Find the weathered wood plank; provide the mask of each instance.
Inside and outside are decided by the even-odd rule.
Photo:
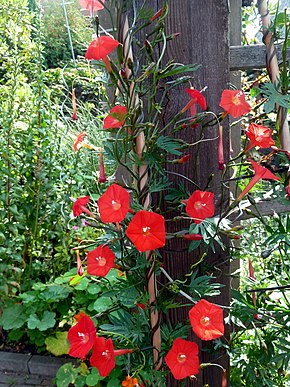
[[[254,205],[250,205],[248,201],[240,203],[243,210],[240,215],[236,212],[230,216],[231,220],[244,220],[253,218],[260,215],[265,216],[272,216],[276,213],[281,214],[290,212],[290,203],[286,204],[282,202],[277,199],[273,199],[269,200],[262,200],[258,202]]]
[[[166,29],[167,33],[180,32],[180,37],[168,43],[166,54],[166,60],[174,59],[181,64],[197,63],[203,66],[192,75],[191,85],[198,89],[208,86],[205,94],[207,104],[214,113],[222,110],[219,106],[220,98],[223,89],[227,88],[230,81],[229,62],[229,36],[228,32],[229,24],[229,2],[225,0],[216,1],[190,0],[179,1],[176,7],[176,0],[168,0],[170,12]],[[215,187],[220,187],[220,181],[221,173],[218,169],[217,140],[200,143],[200,146],[192,147],[185,153],[190,153],[190,161],[183,165],[176,166],[169,163],[166,169],[180,175],[169,175],[173,187],[178,187],[179,183],[184,183],[189,192],[193,192],[195,187],[182,178],[182,174],[194,181],[203,188],[207,185],[209,176],[213,173],[213,179],[208,190],[213,191]],[[200,258],[201,251],[188,252],[188,244],[179,237],[168,241],[163,253],[163,262],[165,270],[174,278],[183,278],[189,267]],[[207,265],[214,267],[217,261],[222,262],[219,273],[213,274],[219,276],[218,281],[225,285],[222,294],[211,301],[224,305],[228,305],[230,300],[229,289],[229,276],[230,268],[224,251],[216,251],[216,254],[208,254],[207,259]],[[188,96],[184,89],[190,85],[185,84],[170,92],[163,120],[168,123],[188,102]],[[221,370],[216,367],[208,367],[198,374],[198,382],[187,381],[185,386],[203,386],[208,384],[212,387],[221,387]],[[177,322],[188,320],[188,308],[180,308],[171,311],[167,317],[174,326]],[[200,139],[201,127],[193,128],[189,127],[182,134],[182,139],[188,143],[194,143]],[[188,221],[182,220],[178,222],[167,222],[167,232],[172,233],[189,227]],[[200,360],[206,363],[213,361],[212,354],[206,351],[208,344],[202,342],[201,347],[205,349],[201,354]],[[219,132],[217,126],[204,129],[204,138],[215,138]],[[229,160],[229,131],[225,129],[224,138],[225,159]],[[228,357],[221,353],[218,362],[228,369]],[[181,382],[171,379],[167,382],[170,387],[179,387]],[[167,219],[171,219],[177,214],[167,209]],[[220,195],[220,189],[215,190],[217,201]],[[156,5],[156,0],[149,0],[148,4]],[[158,1],[158,8],[162,7],[163,1]],[[228,127],[227,119],[224,127]],[[196,337],[191,338],[197,342]],[[226,191],[225,197],[229,196]]]
[[[265,68],[266,64],[266,49],[265,45],[262,44],[243,46],[230,46],[230,71],[240,70],[244,70],[259,69]],[[280,44],[276,46],[278,62],[282,62],[282,45]],[[290,48],[287,48],[287,60],[290,60]]]

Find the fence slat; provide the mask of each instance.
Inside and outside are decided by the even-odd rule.
[[[240,70],[244,70],[259,69],[265,68],[266,60],[265,61],[266,53],[266,47],[262,44],[256,44],[258,45],[240,46],[230,46],[230,71]],[[282,44],[276,45],[278,61],[280,64],[282,61]],[[290,60],[290,47],[287,50],[287,60]]]

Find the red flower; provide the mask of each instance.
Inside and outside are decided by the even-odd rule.
[[[97,337],[94,344],[91,358],[90,359],[90,364],[94,367],[98,369],[100,376],[105,377],[109,375],[109,374],[115,366],[115,356],[118,356],[133,352],[133,349],[118,350],[114,350],[112,339],[105,340],[105,338],[101,337]]]
[[[260,148],[268,148],[275,144],[275,142],[271,137],[271,130],[267,127],[264,126],[251,123],[248,128],[246,132],[246,136],[249,138],[250,142],[245,150],[246,151],[247,151],[256,146]]]
[[[233,117],[235,118],[248,113],[251,111],[251,107],[247,101],[246,100],[243,91],[239,90],[223,90],[220,102],[220,106],[229,114]]]
[[[94,344],[92,355],[90,358],[90,364],[94,367],[98,369],[100,376],[105,377],[109,375],[109,374],[115,366],[115,360],[113,343],[111,337],[107,340],[102,337],[97,337],[95,341],[95,346]]]
[[[82,214],[82,213],[86,213],[89,215],[94,217],[94,216],[85,206],[89,203],[90,199],[90,196],[84,196],[86,197],[81,197],[79,198],[74,202],[72,207],[73,213],[74,216],[78,216]]]
[[[105,223],[110,223],[121,222],[126,216],[128,212],[129,208],[130,200],[130,196],[127,190],[120,186],[116,184],[112,184],[98,200],[98,204],[100,215],[101,221]]]
[[[75,89],[72,89],[72,103],[73,111],[72,118],[73,120],[77,120],[77,109],[76,104]]]
[[[189,216],[193,218],[194,222],[198,224],[202,222],[201,221],[214,215],[214,194],[210,192],[204,191],[196,190],[189,198],[186,202],[186,211]]]
[[[93,250],[88,252],[87,257],[87,270],[88,274],[93,275],[95,275],[101,277],[105,277],[114,265],[115,255],[111,249],[104,245],[100,245],[102,246],[99,246]]]
[[[258,181],[262,179],[277,180],[281,180],[281,179],[277,177],[271,172],[266,168],[262,166],[256,162],[252,160],[250,160],[255,172],[255,175],[244,189],[236,200],[238,201],[242,199],[253,187],[254,185],[258,183]]]
[[[77,357],[83,359],[84,359],[94,344],[96,339],[96,329],[93,322],[89,316],[83,315],[79,320],[76,325],[70,328],[68,332],[68,340],[70,344],[69,355],[73,357]]]
[[[224,327],[223,312],[221,308],[203,299],[201,299],[189,312],[189,317],[192,328],[195,333],[200,339],[205,340],[212,340],[223,336],[224,332]]]
[[[104,119],[104,123],[103,128],[106,129],[119,128],[124,124],[126,116],[127,110],[125,106],[114,106],[110,111],[109,115]]]
[[[168,353],[165,358],[166,363],[173,375],[175,379],[179,380],[194,375],[198,374],[199,368],[198,347],[196,343],[177,338],[175,340],[171,349]]]
[[[83,140],[86,135],[86,132],[81,132],[77,137],[75,141],[74,142],[73,147],[75,152],[76,152],[81,148]]]
[[[93,41],[89,46],[85,55],[85,59],[92,60],[103,60],[103,61],[106,66],[108,71],[112,73],[112,70],[110,62],[107,56],[107,55],[115,49],[119,44],[119,42],[109,36],[100,36],[93,40]]]
[[[142,210],[139,210],[135,215],[130,222],[126,231],[126,234],[133,243],[138,251],[142,252],[159,248],[165,246],[165,222],[163,216],[155,213]]]
[[[102,3],[100,1],[96,0],[79,0],[79,2],[82,8],[88,10],[92,13],[95,11],[96,11],[100,10],[104,8],[103,4],[101,4],[105,2],[105,0],[102,0]]]
[[[207,109],[206,108],[206,101],[204,96],[197,90],[193,88],[186,88],[185,90],[191,97],[191,99],[187,104],[181,111],[181,113],[183,113],[187,111],[190,107],[190,111],[192,117],[193,116],[196,114],[196,104],[198,103],[202,109],[203,110]]]

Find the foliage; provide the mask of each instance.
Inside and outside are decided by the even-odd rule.
[[[289,378],[288,370],[289,356],[289,347],[288,343],[289,331],[288,321],[289,319],[288,282],[285,277],[289,271],[289,243],[287,234],[289,230],[289,214],[267,219],[267,229],[262,230],[258,221],[249,226],[249,233],[245,235],[242,247],[246,246],[247,252],[242,257],[241,294],[235,291],[233,295],[234,300],[231,315],[231,319],[237,327],[232,337],[232,359],[233,369],[231,373],[231,378],[233,385],[262,386],[266,385],[285,386]],[[249,280],[247,272],[247,256],[251,257],[255,271],[255,280]],[[255,305],[250,291],[252,288],[265,290],[256,292],[257,301]]]
[[[43,15],[43,37],[45,46],[44,57],[45,65],[49,68],[61,68],[72,60],[72,56],[70,44],[67,31],[66,23],[64,15],[64,10],[61,1],[51,0],[43,0],[41,3]],[[91,32],[88,28],[88,24],[86,20],[79,11],[80,7],[78,1],[76,0],[70,2],[64,2],[65,4],[72,41],[75,58],[79,56],[83,57],[87,46],[91,38]]]
[[[98,166],[91,166],[93,159],[85,160],[80,157],[72,162],[72,139],[76,130],[77,124],[71,122],[71,109],[68,108],[66,82],[71,85],[76,76],[74,71],[68,72],[71,76],[54,77],[52,82],[43,66],[42,26],[41,20],[27,11],[26,2],[10,1],[1,3],[2,14],[0,20],[0,27],[3,38],[1,46],[1,95],[0,130],[2,141],[2,157],[0,163],[0,263],[2,275],[0,282],[2,303],[6,296],[15,295],[30,288],[35,279],[46,281],[51,277],[65,272],[70,264],[71,256],[69,251],[74,242],[75,236],[67,229],[67,223],[70,219],[70,211],[65,204],[70,196],[73,197],[85,184],[89,190],[96,182],[93,172]],[[90,114],[101,114],[101,107],[85,101],[87,110],[86,117]],[[84,82],[85,71],[78,70],[79,86]],[[103,81],[99,80],[95,87],[100,87]],[[95,73],[91,72],[91,77],[98,77]],[[97,94],[100,102],[101,92]],[[65,82],[61,85],[60,77]],[[88,106],[93,113],[88,113]],[[60,109],[56,105],[61,102]],[[92,169],[92,175],[87,171]],[[53,91],[57,89],[58,95]]]

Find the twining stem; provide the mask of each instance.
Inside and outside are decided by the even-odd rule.
[[[146,251],[146,257],[147,261],[150,265],[149,271],[147,275],[147,286],[149,295],[150,309],[150,316],[152,337],[154,369],[158,370],[161,368],[162,360],[159,356],[161,349],[161,333],[159,321],[159,313],[156,306],[156,288],[157,288],[155,272],[155,263],[152,251]],[[141,163],[138,167],[138,181],[137,183],[141,198],[143,195],[142,202],[144,210],[149,209],[150,201],[150,194],[141,195],[146,192],[148,180],[148,165],[143,160],[143,154],[146,150],[146,140],[144,131],[140,131],[135,140],[135,151]],[[133,64],[133,55],[132,55],[130,31],[127,16],[124,16],[124,21],[122,24],[122,31],[120,31],[123,37],[123,55],[126,60],[125,66],[126,70],[126,75],[130,77],[131,71],[127,66],[128,60]],[[139,97],[135,90],[134,82],[131,82],[129,89],[130,102],[129,107],[134,108],[138,107],[139,103]]]
[[[261,17],[263,36],[263,41],[267,49],[266,60],[267,69],[270,76],[272,82],[279,92],[281,92],[281,83],[279,67],[275,48],[274,43],[274,39],[273,34],[270,30],[271,22],[268,6],[268,0],[258,0],[258,9]],[[290,151],[290,135],[287,117],[287,109],[279,105],[277,107],[277,117],[279,129],[279,133],[281,144],[283,149]]]

